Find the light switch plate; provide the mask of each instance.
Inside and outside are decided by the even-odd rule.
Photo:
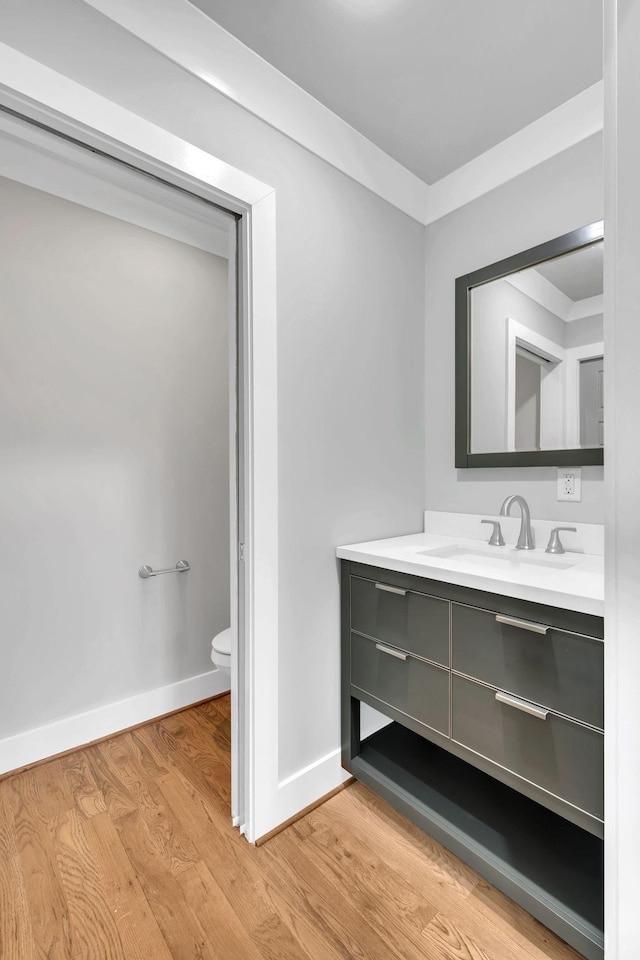
[[[580,502],[582,498],[581,491],[581,468],[558,468],[557,477],[557,501],[567,501]]]

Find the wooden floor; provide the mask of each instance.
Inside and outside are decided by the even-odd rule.
[[[230,825],[230,746],[229,697],[207,703],[0,781],[0,957],[4,960],[251,960],[528,960],[577,960],[579,955],[359,783],[349,787],[259,848],[250,846]]]

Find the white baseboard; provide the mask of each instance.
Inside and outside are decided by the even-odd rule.
[[[273,825],[273,829],[283,823],[333,790],[350,777],[350,774],[341,767],[341,750],[337,749],[279,782],[278,789],[276,821]]]
[[[0,775],[23,767],[114,734],[127,728],[216,695],[229,689],[228,680],[217,669],[79,714],[0,740]]]
[[[263,824],[256,836],[248,838],[253,842],[268,833],[333,791],[351,777],[341,765],[341,750],[338,748],[278,782],[277,795],[269,815],[269,822]],[[361,725],[361,735],[363,739],[390,723],[389,718],[365,704],[362,704]]]

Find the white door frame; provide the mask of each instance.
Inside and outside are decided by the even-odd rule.
[[[553,362],[555,366],[544,372],[541,379],[540,416],[540,449],[561,449],[564,445],[564,404],[565,350],[558,345],[510,317],[507,316],[506,359],[506,451],[515,451],[516,375],[516,346],[522,344],[533,352]]]
[[[241,618],[245,632],[232,666],[232,766],[234,773],[234,808],[236,824],[251,842],[273,827],[278,784],[273,762],[273,744],[278,742],[277,688],[278,568],[276,284],[275,257],[275,192],[271,187],[0,42],[0,105],[48,128],[215,203],[238,216],[238,323],[241,347],[242,395],[239,399],[244,467],[243,489],[238,492],[244,532],[244,563],[237,565],[237,540],[232,536],[232,575],[243,581]]]

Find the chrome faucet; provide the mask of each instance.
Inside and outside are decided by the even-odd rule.
[[[502,505],[500,512],[500,516],[509,516],[511,507],[513,503],[517,503],[521,509],[521,526],[516,549],[530,550],[534,549],[530,518],[530,513],[528,505],[525,499],[517,494],[506,498]]]

